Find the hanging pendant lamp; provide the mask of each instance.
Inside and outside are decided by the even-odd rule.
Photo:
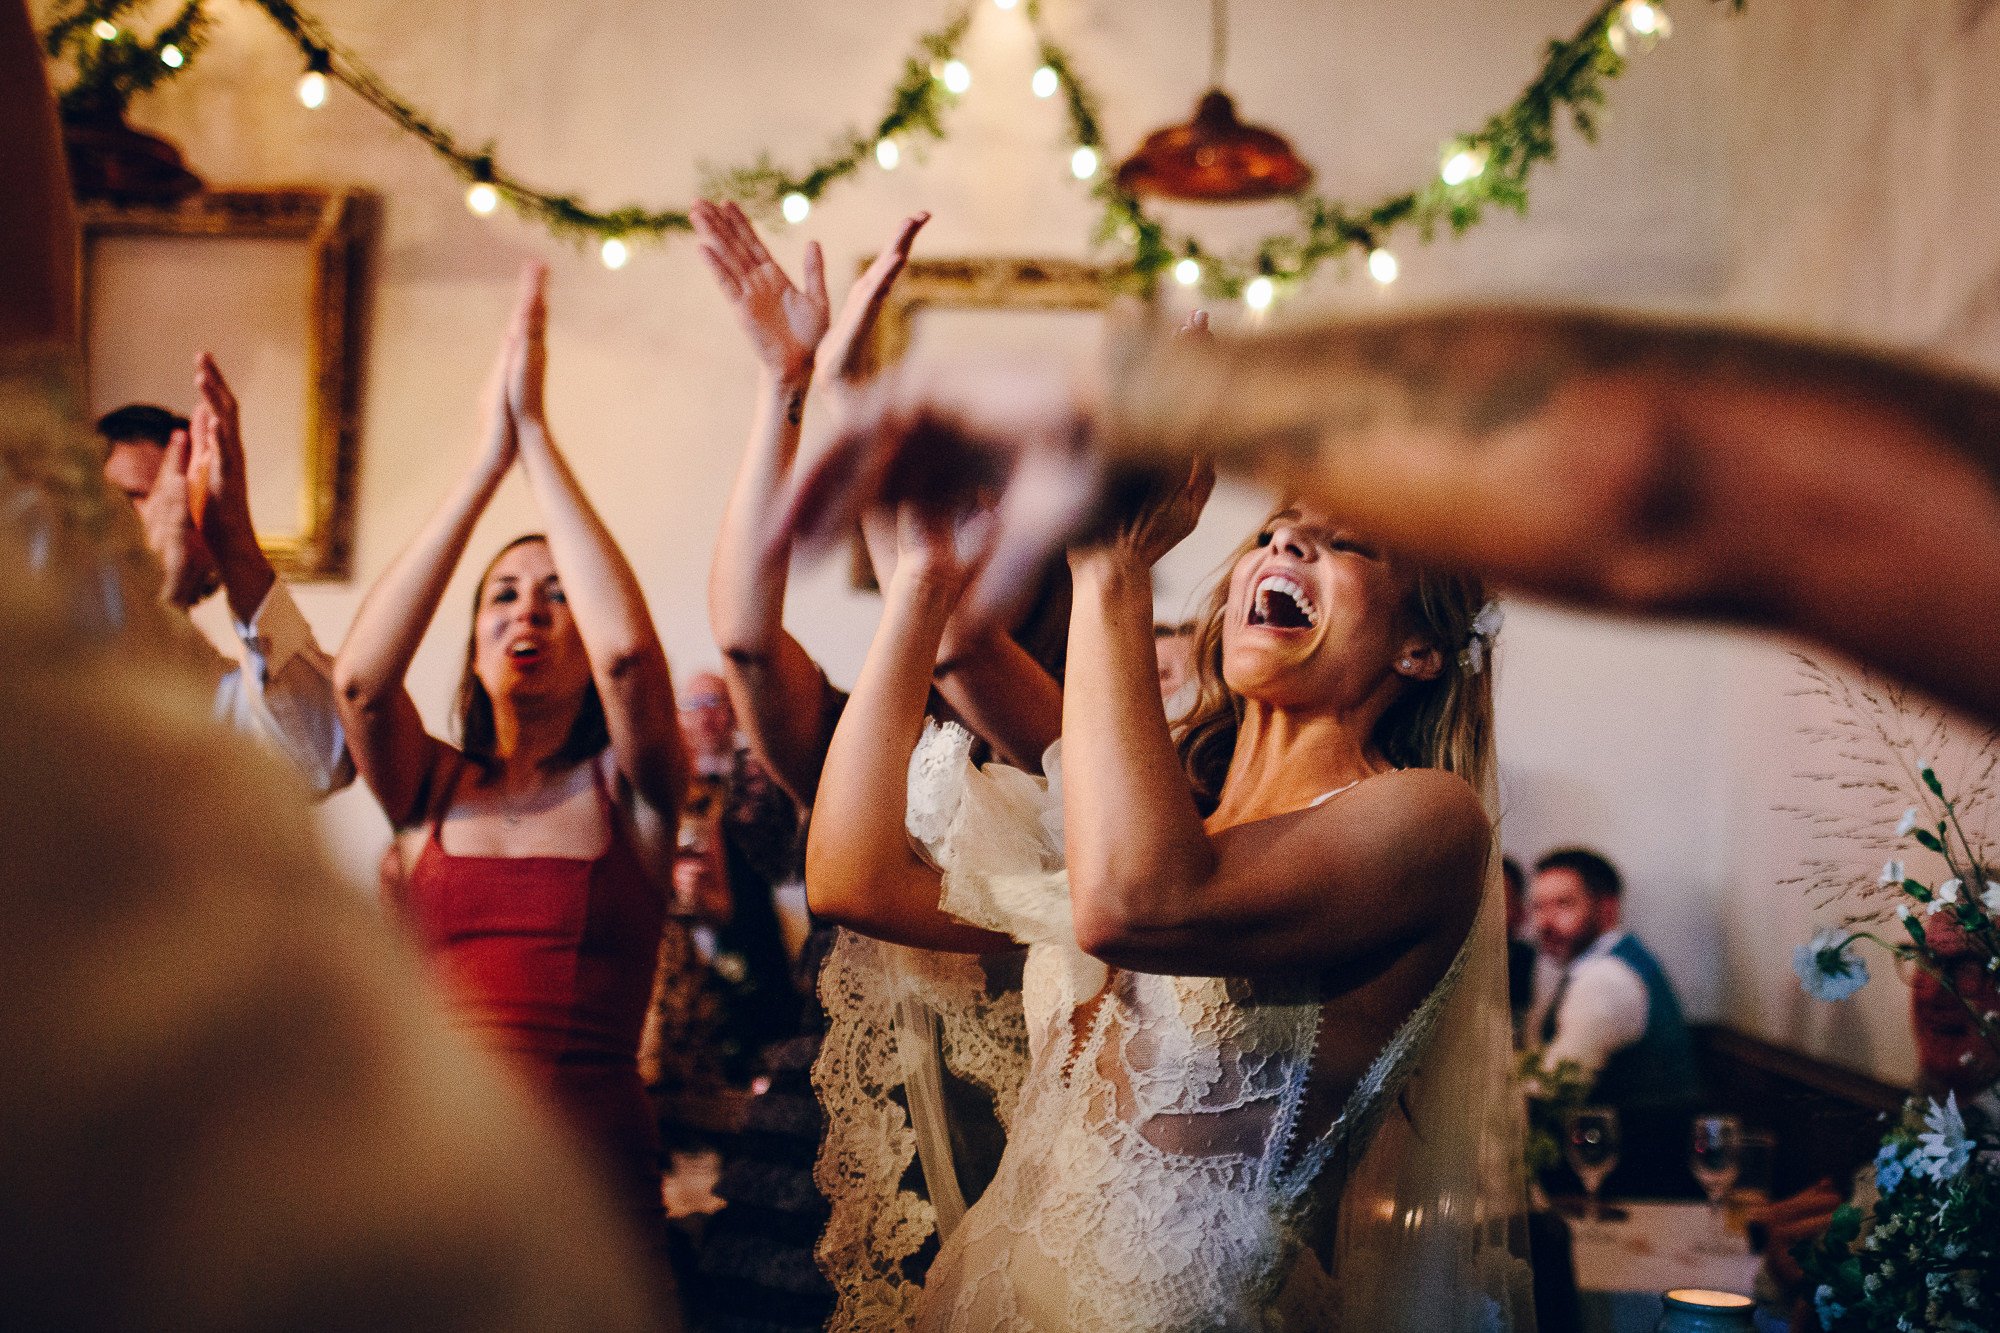
[[[1155,130],[1117,171],[1117,184],[1128,193],[1197,202],[1249,202],[1299,193],[1311,183],[1312,171],[1282,135],[1263,127],[1241,123],[1230,98],[1221,88],[1226,48],[1225,0],[1212,0],[1210,89],[1201,98],[1190,122]]]

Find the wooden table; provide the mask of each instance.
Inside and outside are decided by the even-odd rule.
[[[1741,1233],[1726,1233],[1705,1204],[1670,1202],[1619,1202],[1615,1208],[1626,1216],[1598,1223],[1572,1221],[1575,1269],[1581,1295],[1583,1326],[1587,1333],[1652,1333],[1662,1312],[1661,1293],[1673,1288],[1696,1287],[1751,1294],[1760,1259],[1749,1251]],[[1725,1242],[1733,1249],[1730,1253],[1708,1253],[1723,1250]]]

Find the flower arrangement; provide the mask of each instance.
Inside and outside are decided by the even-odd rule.
[[[1954,1094],[1919,1111],[1914,1100],[1900,1125],[1887,1136],[1875,1161],[1874,1182],[1879,1196],[1867,1211],[1851,1203],[1836,1210],[1831,1228],[1816,1245],[1808,1244],[1797,1257],[1814,1288],[1813,1311],[1825,1333],[1911,1333],[1916,1330],[1975,1333],[2000,1327],[2000,1145],[1969,1127]]]
[[[1806,993],[1825,1001],[1843,1001],[1866,985],[1871,975],[1858,947],[1870,943],[1926,976],[1964,1011],[1965,1047],[1956,1064],[1970,1070],[2000,1067],[2000,872],[1984,827],[1996,812],[1993,778],[2000,761],[2000,734],[1985,737],[1946,785],[1933,758],[1949,741],[1944,715],[1868,680],[1852,685],[1806,660],[1809,693],[1833,705],[1835,720],[1816,736],[1835,745],[1846,766],[1839,775],[1816,775],[1872,798],[1873,814],[1853,818],[1796,810],[1825,834],[1890,852],[1878,875],[1854,875],[1852,858],[1817,860],[1798,881],[1819,893],[1822,906],[1844,905],[1844,918],[1794,950],[1794,968]],[[1959,1333],[2000,1328],[2000,1117],[1969,1114],[1954,1091],[1940,1100],[1914,1097],[1880,1147],[1871,1177],[1874,1196],[1838,1209],[1827,1235],[1797,1252],[1814,1289],[1813,1312],[1825,1333],[1908,1333],[1917,1329]],[[1915,855],[1927,859],[1929,868],[1902,859]]]

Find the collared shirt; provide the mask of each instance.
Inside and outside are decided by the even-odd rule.
[[[1555,1030],[1544,1055],[1544,1067],[1551,1068],[1565,1060],[1574,1061],[1590,1074],[1597,1074],[1615,1052],[1642,1039],[1647,1028],[1651,1002],[1644,982],[1630,966],[1610,952],[1626,937],[1621,929],[1603,933],[1565,969],[1551,968],[1538,975],[1538,983],[1554,980],[1545,993],[1538,984],[1538,1002],[1531,1016],[1530,1035],[1542,1032],[1552,1005],[1555,1013]]]
[[[242,650],[236,659],[215,652],[214,717],[238,732],[258,737],[289,759],[316,796],[323,797],[346,786],[355,775],[335,701],[332,660],[319,645],[282,579],[275,581],[248,624],[230,619]]]

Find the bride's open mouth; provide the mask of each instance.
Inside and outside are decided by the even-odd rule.
[[[1270,573],[1259,579],[1252,592],[1246,617],[1247,625],[1282,631],[1307,631],[1319,626],[1320,614],[1308,591],[1295,579],[1283,573]]]

